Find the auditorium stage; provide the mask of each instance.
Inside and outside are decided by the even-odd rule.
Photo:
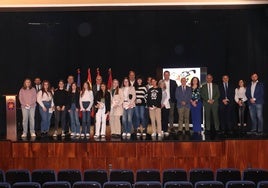
[[[29,139],[25,140],[6,140],[4,137],[0,142],[0,169],[4,170],[13,169],[27,169],[31,170],[38,169],[53,169],[57,171],[61,169],[70,169],[70,168],[83,170],[90,169],[117,169],[119,168],[136,170],[152,168],[162,170],[169,168],[182,168],[188,170],[194,168],[209,168],[213,169],[230,167],[237,168],[242,170],[249,167],[256,168],[268,168],[268,162],[267,158],[268,154],[268,141],[267,136],[244,135],[244,137],[228,138],[223,138],[219,136],[212,138],[205,135],[199,135],[196,137],[193,135],[171,135],[167,138],[152,140],[149,134],[145,139],[137,139],[133,134],[130,139],[124,140],[120,138],[116,139],[108,137],[104,140],[94,140],[94,138],[86,139],[79,139],[75,140],[68,136],[63,139],[59,136],[55,140],[51,137],[38,137],[34,140]]]

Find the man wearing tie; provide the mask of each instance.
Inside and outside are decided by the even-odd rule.
[[[192,95],[192,91],[190,87],[186,86],[186,78],[181,78],[181,86],[177,87],[175,94],[176,99],[177,101],[177,105],[179,117],[179,122],[178,120],[179,125],[178,132],[180,134],[182,133],[183,125],[183,121],[185,124],[185,128],[186,134],[188,134],[190,133],[189,128],[189,124],[190,106],[190,102]]]
[[[212,114],[213,121],[215,128],[216,131],[219,131],[219,127],[218,110],[219,103],[218,102],[220,95],[218,85],[212,83],[213,79],[213,76],[210,74],[209,73],[206,77],[206,79],[207,83],[203,85],[200,92],[201,92],[201,96],[203,100],[203,102],[205,113],[205,133],[208,134],[210,133],[211,129],[211,116]]]
[[[256,133],[262,135],[263,133],[263,114],[264,94],[264,87],[263,83],[259,82],[258,79],[258,75],[255,73],[254,72],[251,76],[251,82],[248,86],[246,90],[246,95],[249,100],[249,109],[251,121],[252,125],[251,132]]]
[[[220,116],[220,120],[221,130],[225,132],[224,133],[228,134],[232,132],[234,125],[234,101],[235,89],[229,81],[229,76],[227,75],[223,75],[222,78],[222,85],[221,83],[219,87],[220,93],[219,106]]]
[[[36,101],[35,116],[35,132],[38,134],[41,130],[41,116],[39,110],[39,105]],[[37,93],[42,89],[41,83],[41,79],[38,77],[37,76],[34,80],[34,86],[36,90],[36,94]]]
[[[68,91],[69,91],[71,87],[71,84],[74,83],[74,76],[73,75],[69,75],[67,78],[67,83],[65,88],[67,92]]]

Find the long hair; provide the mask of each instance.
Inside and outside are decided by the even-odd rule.
[[[26,81],[30,81],[30,84],[29,89],[33,88],[32,87],[32,83],[31,79],[27,78],[26,78],[23,83],[23,84],[22,88],[25,89],[27,89],[26,82]]]
[[[192,78],[190,84],[192,88],[193,84],[193,80],[196,78],[197,80],[197,88],[201,87],[200,86],[200,82],[198,78],[198,77],[194,77]]]
[[[124,77],[123,81],[122,82],[122,87],[126,87],[124,85],[124,81],[125,79],[128,80],[128,83],[130,87],[131,85],[130,81],[128,77]]]
[[[43,96],[45,92],[48,96],[48,92],[49,93],[52,95],[50,82],[48,80],[44,80],[41,85],[43,86],[41,87],[42,95]],[[48,83],[48,87],[47,91],[45,90],[44,85],[46,83]]]
[[[103,91],[100,87],[99,94],[100,98],[106,97],[105,96],[108,91],[107,86],[103,81],[100,86],[104,85],[105,87],[105,91]]]
[[[76,86],[76,90],[75,93],[79,92],[79,89],[76,82],[74,82],[70,85],[69,90],[69,91],[67,92],[72,93],[72,86],[75,85]]]
[[[119,93],[119,81],[117,79],[113,79],[113,82],[116,81],[118,82],[118,85],[115,89],[114,95],[120,94]]]
[[[85,83],[84,81],[81,92],[81,97],[84,95],[85,91],[84,85],[87,84],[88,88],[88,90],[92,90],[91,89],[90,85],[88,81],[86,81]]]

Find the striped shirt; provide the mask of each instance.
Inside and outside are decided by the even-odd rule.
[[[138,86],[135,88],[136,94],[136,105],[139,106],[146,106],[146,100],[147,90],[146,86]]]

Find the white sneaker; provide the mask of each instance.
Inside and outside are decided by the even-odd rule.
[[[75,136],[75,133],[73,132],[72,131],[70,135],[72,136]]]
[[[95,140],[97,138],[99,138],[99,135],[94,135]]]
[[[105,138],[106,136],[105,135],[101,135],[101,138]]]
[[[131,137],[131,134],[129,133],[126,134],[127,137]]]
[[[141,133],[137,133],[137,137],[141,136]]]
[[[31,137],[36,137],[36,134],[35,133],[31,133]]]
[[[158,133],[158,137],[162,137],[162,134],[160,133]]]
[[[86,137],[90,137],[90,134],[88,133],[86,133]]]
[[[122,137],[126,137],[126,135],[128,134],[124,133],[123,132]]]
[[[142,133],[142,136],[145,137],[146,135],[146,133]]]
[[[78,133],[76,133],[76,137],[80,137],[80,134]]]
[[[169,132],[164,132],[164,136],[168,137],[169,136]]]
[[[65,137],[65,133],[63,131],[61,135],[63,137]]]
[[[24,132],[21,136],[21,138],[26,138],[27,136],[26,132],[25,134]]]
[[[81,136],[82,137],[84,137],[86,135],[82,133]]]
[[[151,135],[152,137],[156,137],[156,133],[152,133]]]
[[[57,131],[54,131],[53,137],[57,137]]]

